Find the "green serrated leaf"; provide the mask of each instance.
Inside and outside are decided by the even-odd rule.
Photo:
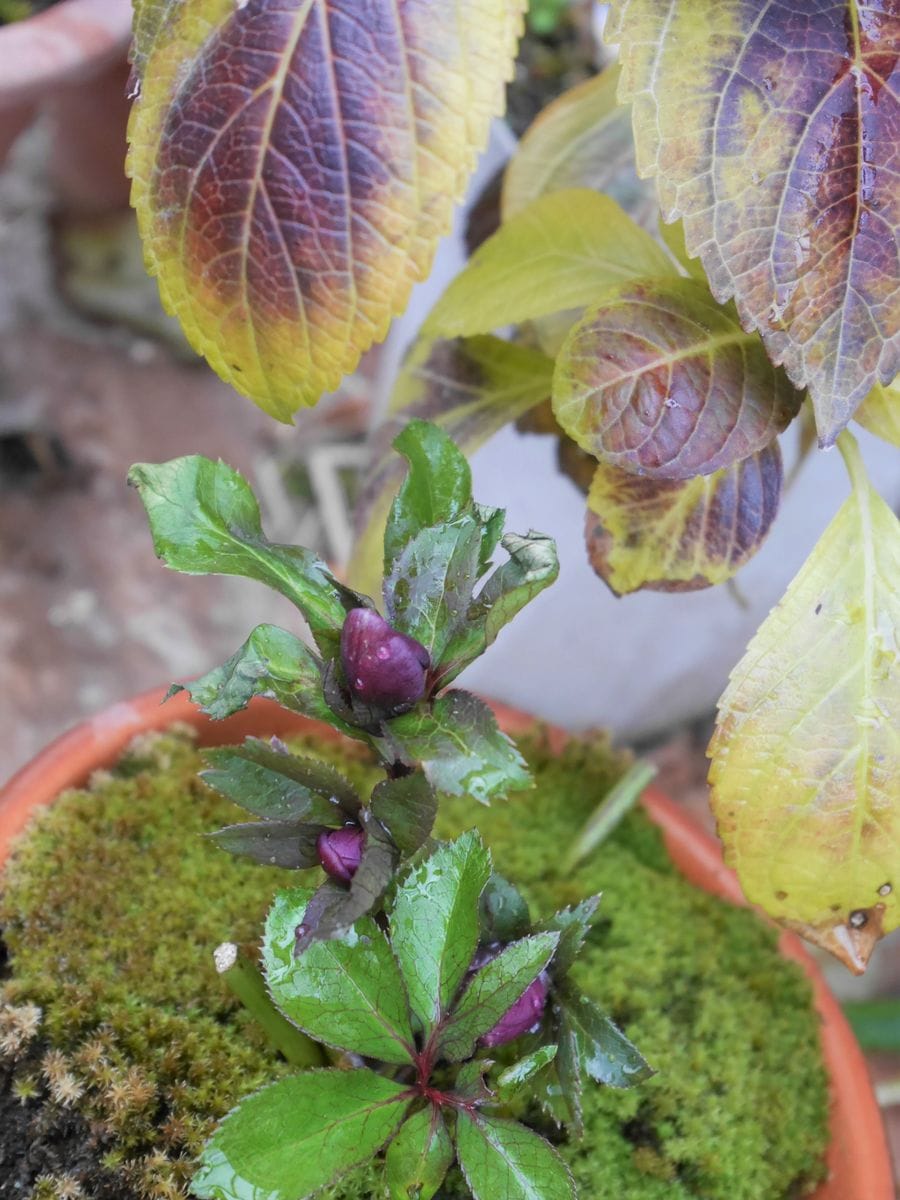
[[[266,820],[304,821],[326,826],[339,827],[346,822],[348,814],[355,814],[360,809],[360,800],[352,785],[329,764],[310,759],[302,759],[261,739],[250,737],[240,746],[229,746],[205,750],[202,756],[211,767],[200,774],[207,784],[248,811]]]
[[[519,891],[508,880],[494,872],[488,880],[479,900],[479,915],[482,934],[481,941],[485,943],[511,941],[524,935],[530,928],[530,915],[527,903]]]
[[[573,1200],[576,1194],[573,1180],[564,1162],[546,1140],[517,1122],[460,1111],[457,1123],[457,1149],[461,1168],[475,1200]]]
[[[317,866],[316,841],[325,826],[293,821],[262,820],[229,826],[208,835],[209,839],[222,849],[236,855],[250,858],[263,865],[287,869],[306,869]]]
[[[560,936],[554,932],[544,932],[513,942],[476,972],[441,1031],[438,1041],[439,1053],[451,1061],[461,1061],[473,1055],[478,1039],[490,1030],[519,998],[551,960]]]
[[[406,1087],[368,1070],[310,1070],[282,1079],[248,1097],[224,1119],[205,1147],[190,1189],[201,1200],[301,1200],[336,1180],[354,1166],[371,1158],[401,1125],[411,1096]]]
[[[574,964],[588,934],[601,899],[600,895],[595,895],[584,900],[574,907],[563,909],[547,920],[536,926],[537,930],[554,930],[561,935],[553,963],[553,977],[560,978],[568,972]]]
[[[431,834],[437,811],[437,794],[422,771],[418,770],[408,775],[381,781],[373,790],[370,800],[370,811],[384,827],[399,850],[405,856],[415,853]]]
[[[411,764],[420,763],[431,783],[438,791],[454,795],[468,794],[484,803],[513,791],[531,788],[533,782],[522,757],[512,741],[500,731],[493,714],[485,703],[466,691],[454,690],[439,697],[429,709],[414,711],[387,722],[383,728],[384,737],[393,746],[398,757]]]
[[[453,1094],[467,1101],[479,1104],[494,1099],[494,1094],[485,1081],[485,1076],[494,1064],[493,1060],[485,1058],[475,1058],[463,1063],[459,1068],[453,1087]]]
[[[429,422],[416,419],[409,422],[394,439],[393,448],[407,459],[408,472],[392,505],[384,534],[384,575],[389,575],[393,562],[410,541],[424,529],[452,522],[472,511],[471,471],[467,460],[446,432]]]
[[[412,1010],[422,1026],[426,1040],[445,1016],[471,962],[479,940],[478,900],[490,874],[490,858],[476,831],[471,831],[449,844],[442,846],[423,863],[410,872],[397,889],[390,917],[391,943],[405,980]]]
[[[327,941],[316,942],[295,956],[296,930],[303,922],[311,893],[305,888],[278,891],[267,919],[263,948],[263,963],[272,998],[285,1015],[315,1039],[338,1048],[390,1063],[405,1064],[411,1062],[415,1050],[404,983],[384,935],[372,919],[364,918],[344,934]]]
[[[388,1148],[385,1159],[385,1175],[391,1200],[432,1200],[442,1183],[455,1156],[455,1149],[441,1112],[436,1106],[431,1105],[407,1119]]]
[[[259,580],[289,598],[304,616],[320,650],[329,657],[337,655],[343,619],[350,608],[367,605],[368,601],[338,582],[317,555],[304,548],[270,543],[263,533],[258,503],[245,479],[229,465],[194,454],[161,464],[135,464],[129,473],[128,482],[137,489],[148,515],[156,553],[168,567],[182,573],[235,575]]]
[[[631,1088],[655,1073],[637,1049],[615,1024],[595,1003],[569,984],[564,984],[560,1000],[560,1057],[562,1061],[564,1044],[568,1041],[582,1072],[596,1082],[618,1088]]]
[[[557,1044],[548,1044],[542,1046],[505,1069],[497,1078],[497,1096],[502,1101],[509,1100],[520,1092],[546,1067],[556,1058],[558,1049]]]

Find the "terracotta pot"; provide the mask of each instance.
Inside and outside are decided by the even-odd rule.
[[[110,708],[63,735],[9,781],[0,794],[0,865],[6,857],[11,839],[23,830],[35,808],[51,803],[63,789],[83,785],[94,770],[112,765],[135,735],[160,730],[179,720],[197,729],[199,745],[237,743],[247,735],[284,736],[312,730],[331,740],[339,736],[331,729],[288,712],[269,701],[255,700],[246,711],[218,723],[203,716],[182,692],[162,706],[163,691],[156,690]],[[831,1141],[827,1157],[831,1178],[814,1193],[812,1200],[894,1200],[892,1170],[882,1122],[862,1054],[835,998],[831,995],[818,968],[796,937],[786,933],[779,942],[782,954],[798,962],[811,981],[822,1026],[822,1049],[830,1076],[832,1096]],[[651,818],[662,828],[672,859],[692,883],[732,902],[744,903],[735,875],[723,865],[719,844],[667,797],[650,788],[642,801]],[[512,734],[524,732],[533,721],[523,713],[495,704],[500,724]],[[557,747],[566,740],[562,731],[553,731]]]
[[[128,185],[124,172],[128,103],[125,96],[128,71],[126,59],[131,29],[131,0],[63,0],[31,18],[0,28],[0,167],[13,142],[40,112],[49,118],[52,136],[51,177],[64,207],[79,212],[107,211],[127,203]]]

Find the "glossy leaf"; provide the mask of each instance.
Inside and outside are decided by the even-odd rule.
[[[352,1167],[374,1156],[402,1123],[411,1095],[406,1087],[369,1070],[309,1070],[284,1078],[248,1097],[224,1119],[206,1145],[191,1185],[192,1194],[204,1200],[301,1200],[338,1179]]]
[[[169,568],[183,573],[235,575],[259,580],[284,595],[296,605],[308,623],[319,648],[330,656],[336,655],[342,623],[348,609],[365,605],[367,601],[337,582],[316,554],[304,548],[270,543],[263,534],[258,503],[244,477],[228,465],[195,454],[160,464],[136,464],[129,473],[129,483],[137,488],[148,515],[156,553]]]
[[[490,874],[490,857],[474,830],[441,848],[409,872],[397,889],[390,915],[391,944],[405,980],[412,1012],[421,1024],[426,1040],[446,1014],[472,961],[479,939],[478,900]]]
[[[531,923],[528,905],[521,893],[505,877],[492,872],[483,890],[479,902],[479,912],[481,928],[481,941],[485,943],[510,941],[524,935],[530,928]]]
[[[588,556],[594,569],[616,595],[622,595],[642,589],[667,592],[694,591],[721,583],[732,577],[760,548],[778,511],[782,487],[782,460],[777,440],[769,446],[717,472],[681,481],[639,476],[605,464],[598,465],[589,494],[586,533]]]
[[[757,336],[745,334],[729,311],[716,305],[701,282],[679,278],[666,281],[630,283],[609,291],[570,333],[556,363],[552,407],[562,429],[583,449],[612,466],[661,479],[686,479],[698,474],[710,474],[764,448],[798,412],[801,399],[782,372],[771,365]]]
[[[852,469],[855,487],[776,606],[755,635],[721,699],[716,730],[710,746],[712,801],[728,862],[736,868],[745,894],[777,920],[835,953],[854,971],[862,971],[878,939],[899,925],[897,846],[900,842],[900,800],[897,783],[900,695],[897,685],[897,630],[900,626],[900,522],[866,480],[855,445],[845,433],[840,444]]]
[[[418,770],[408,775],[381,781],[373,790],[370,801],[371,812],[384,827],[397,847],[403,855],[411,855],[420,848],[430,835],[437,812],[437,795],[422,771]]]
[[[522,1092],[536,1075],[555,1059],[558,1048],[556,1044],[546,1044],[514,1063],[501,1072],[497,1079],[497,1096],[502,1101],[507,1101]]]
[[[391,1063],[406,1064],[412,1060],[413,1039],[406,996],[400,974],[385,937],[375,922],[365,917],[341,937],[314,943],[295,955],[296,931],[304,920],[310,893],[303,888],[278,891],[267,919],[263,950],[265,973],[272,998],[286,1016],[315,1039],[337,1048]]]
[[[487,137],[490,120],[501,112],[522,22],[523,0],[465,0],[461,6],[436,6],[427,0],[372,0],[363,13],[356,0],[303,0],[275,7],[267,0],[232,3],[215,0],[159,8],[159,0],[138,0],[140,90],[130,123],[132,192],[149,268],[158,278],[165,306],[179,317],[189,341],[225,380],[282,421],[334,388],[404,307],[413,284],[427,275],[438,239],[449,229],[453,209]]]
[[[475,1200],[575,1200],[575,1188],[567,1167],[554,1149],[540,1136],[516,1122],[461,1111],[458,1117],[457,1144],[460,1165]]]
[[[295,756],[284,747],[249,736],[242,745],[213,748],[203,751],[203,757],[210,767],[200,775],[207,784],[245,809],[266,820],[302,820],[335,827],[342,825],[360,806],[359,797],[350,783],[327,763]]]
[[[385,1159],[385,1176],[391,1200],[432,1200],[442,1183],[455,1156],[455,1150],[440,1109],[432,1105],[407,1119],[388,1148]]]
[[[875,385],[854,414],[857,422],[870,432],[895,446],[900,448],[900,376],[887,386]]]
[[[619,68],[612,67],[564,92],[542,110],[525,133],[505,170],[501,201],[503,220],[508,221],[541,195],[574,188],[588,188],[611,197],[639,224],[653,230],[658,206],[652,186],[637,178],[630,109],[616,102]]]
[[[319,865],[316,850],[316,840],[324,827],[296,821],[264,820],[229,826],[208,835],[210,840],[222,849],[239,856],[247,857],[263,865],[286,869],[306,869]]]
[[[462,1061],[473,1054],[478,1039],[492,1029],[550,962],[559,939],[556,932],[544,932],[508,944],[498,955],[476,971],[442,1030],[438,1042],[439,1053],[451,1061]]]
[[[493,434],[551,395],[553,361],[538,351],[489,336],[449,341],[419,340],[404,363],[392,399],[392,410],[405,414],[388,424],[378,435],[376,448],[356,511],[356,539],[349,574],[355,584],[374,593],[380,585],[382,572],[382,538],[392,501],[403,477],[403,464],[389,446],[397,420],[422,417],[434,422],[450,436],[463,454],[470,455],[487,441]]]
[[[407,460],[408,470],[391,508],[384,535],[384,574],[388,575],[396,558],[420,531],[429,527],[453,522],[470,512],[472,503],[471,472],[467,459],[448,434],[432,423],[415,419],[409,422],[393,440],[392,448]]]
[[[652,1076],[654,1072],[639,1051],[609,1017],[591,1000],[566,983],[563,987],[560,1003],[561,1015],[559,1034],[560,1041],[559,1060],[561,1066],[566,1055],[573,1059],[578,1070],[596,1083],[618,1088],[630,1088]]]
[[[821,443],[830,445],[875,382],[889,383],[900,365],[897,301],[898,254],[895,155],[900,128],[895,82],[900,11],[878,0],[810,4],[805,0],[740,0],[724,5],[688,0],[617,0],[606,37],[621,44],[622,76],[619,98],[632,102],[639,171],[656,179],[664,220],[684,217],[688,251],[700,255],[717,300],[735,297],[744,326],[760,330],[773,361],[783,363],[792,381],[812,395]]]
[[[601,899],[601,895],[594,895],[569,908],[563,909],[547,920],[540,923],[536,929],[556,931],[560,936],[553,962],[553,975],[558,979],[570,971],[589,933]]]
[[[405,714],[386,723],[383,732],[387,741],[404,762],[420,763],[431,784],[439,791],[454,795],[467,794],[484,803],[513,791],[526,789],[532,786],[532,780],[521,755],[511,740],[499,728],[492,712],[484,702],[471,694],[460,690],[451,690],[438,698],[430,708]]]
[[[505,223],[479,249],[436,304],[423,327],[426,336],[453,337],[488,333],[508,325],[591,304],[610,285],[642,276],[664,277],[675,273],[667,254],[608,197],[585,189],[574,189],[543,195]]]

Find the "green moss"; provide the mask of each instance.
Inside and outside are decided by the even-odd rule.
[[[586,1140],[564,1148],[584,1200],[786,1200],[818,1177],[826,1133],[827,1093],[808,987],[798,970],[776,955],[773,934],[750,914],[722,904],[689,887],[671,868],[656,830],[639,814],[632,815],[594,857],[575,872],[559,874],[566,847],[618,773],[619,765],[603,741],[573,745],[557,760],[535,739],[524,747],[537,775],[538,789],[486,810],[465,799],[444,804],[440,832],[447,835],[477,824],[493,849],[496,868],[519,882],[538,915],[602,890],[602,920],[580,967],[581,984],[612,1012],[658,1069],[658,1076],[631,1093],[594,1088],[586,1098]],[[69,793],[37,820],[8,867],[0,915],[13,966],[2,997],[11,1005],[40,1005],[45,1015],[41,1034],[54,1048],[41,1069],[48,1088],[81,1088],[75,1106],[115,1131],[120,1142],[106,1163],[151,1200],[182,1196],[194,1156],[215,1119],[245,1094],[285,1070],[215,976],[210,952],[221,940],[255,943],[274,887],[297,878],[225,856],[200,835],[237,818],[237,810],[195,780],[201,760],[188,739],[179,733],[138,743],[115,774],[99,776],[88,791]],[[351,1200],[375,1194],[374,1173],[366,1167],[327,1196]],[[370,769],[356,756],[341,765],[360,782]],[[35,1063],[23,1057],[22,1082],[35,1076]]]

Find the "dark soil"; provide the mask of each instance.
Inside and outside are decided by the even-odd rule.
[[[591,29],[591,7],[588,0],[575,0],[568,12],[562,15],[556,28],[552,33],[540,34],[528,27],[520,45],[515,77],[508,89],[506,119],[517,136],[521,136],[541,110],[564,91],[589,78],[596,70],[595,60],[596,47]]]

